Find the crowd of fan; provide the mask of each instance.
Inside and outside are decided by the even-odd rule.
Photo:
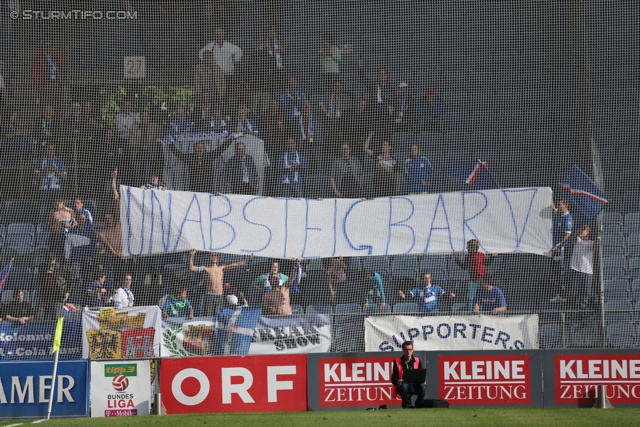
[[[423,311],[436,313],[440,295],[456,296],[433,283],[427,271],[417,279],[391,288],[379,272],[366,269],[351,270],[347,258],[326,259],[319,275],[307,274],[304,260],[241,261],[219,264],[219,254],[212,253],[203,265],[195,265],[194,250],[183,268],[168,272],[171,255],[124,259],[121,248],[118,183],[147,189],[252,194],[293,197],[313,196],[302,191],[307,174],[325,177],[333,197],[377,197],[428,192],[435,174],[418,144],[411,145],[404,161],[394,157],[391,133],[416,130],[444,132],[444,104],[431,87],[420,100],[410,96],[407,82],[392,84],[384,67],[369,79],[362,60],[358,61],[359,82],[369,96],[354,98],[341,81],[341,60],[351,49],[335,42],[330,33],[324,36],[318,55],[320,68],[310,97],[298,84],[298,78],[287,70],[287,44],[271,26],[256,43],[251,59],[243,64],[243,50],[226,40],[222,30],[198,52],[200,60],[194,71],[196,106],[192,112],[178,106],[167,126],[158,122],[152,111],[135,112],[133,99],[124,99],[112,127],[105,127],[91,98],[74,104],[69,117],[63,117],[60,80],[67,60],[47,41],[34,57],[31,73],[42,102],[42,117],[31,132],[26,132],[2,77],[4,62],[0,60],[0,112],[4,165],[17,161],[16,156],[35,156],[35,180],[40,188],[39,223],[45,223],[50,234],[47,251],[39,258],[36,301],[27,304],[23,296],[32,289],[15,289],[15,301],[8,304],[0,318],[14,322],[53,321],[61,311],[83,307],[149,305],[159,304],[164,316],[214,316],[218,308],[229,305],[261,305],[265,314],[291,315],[293,306],[347,303],[387,310],[390,303],[415,298],[424,303]],[[482,262],[470,259],[459,264],[471,272],[474,290],[467,298],[469,311],[486,311],[500,314],[507,308],[503,293],[492,285]],[[68,176],[67,163],[87,163],[89,173],[77,179],[89,181],[92,190],[85,198],[100,201],[100,214],[88,210],[83,197],[75,196],[73,208],[66,206],[63,197]],[[203,132],[224,135],[214,147],[199,141],[182,151],[174,142],[181,137]],[[188,168],[188,182],[184,189],[170,179],[166,158],[176,159]],[[247,152],[246,142],[235,141],[241,135],[253,135],[264,142],[265,159],[253,159]],[[217,159],[232,145],[235,154],[224,164],[222,184],[214,188],[212,177]],[[251,96],[259,91],[270,96],[265,111],[250,111]],[[259,182],[256,163],[265,166],[264,183]],[[11,176],[2,176],[3,190],[11,186]]]

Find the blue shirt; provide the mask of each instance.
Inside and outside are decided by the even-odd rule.
[[[479,305],[480,312],[490,312],[494,309],[504,306],[506,306],[506,300],[502,291],[498,287],[493,286],[491,290],[488,291],[483,289],[479,290],[476,299],[475,303]],[[501,312],[500,315],[504,315]]]
[[[62,182],[60,177],[54,172],[51,171],[44,174],[41,179],[40,190],[45,193],[57,193],[62,192]],[[60,159],[56,158],[50,159],[45,157],[38,162],[35,172],[40,173],[47,167],[55,166],[58,171],[66,175],[67,173],[64,164]]]
[[[422,120],[429,122],[433,122],[438,119],[442,118],[444,115],[444,102],[436,100],[432,106],[429,106],[425,99],[420,106],[420,116]]]
[[[384,303],[386,302],[385,297],[382,276],[377,272],[370,276],[365,285],[365,303],[369,304],[371,299],[375,303],[379,302]]]
[[[306,94],[296,89],[295,94],[288,91],[281,94],[279,102],[279,110],[283,112],[288,117],[290,121],[292,126],[296,126],[297,122],[297,118],[301,115],[302,107],[302,102],[307,99]],[[297,97],[297,102],[294,102],[294,95],[298,96]]]
[[[169,136],[174,137],[178,135],[198,132],[199,131],[191,120],[188,118],[182,121],[179,121],[175,118],[171,120],[169,128]]]
[[[442,288],[436,285],[430,285],[432,286],[416,287],[410,291],[411,296],[416,298],[420,298],[423,304],[422,311],[427,312],[438,313],[438,297],[446,292]]]
[[[282,176],[282,184],[290,187],[291,188],[300,188],[302,185],[302,171],[307,168],[305,156],[297,151],[293,154],[288,152],[281,155],[278,163],[278,167],[280,170],[287,171],[285,175]],[[299,165],[298,169],[292,171],[291,168],[296,162]]]
[[[424,181],[432,183],[435,175],[428,159],[423,156],[411,157],[405,161],[405,173],[409,182],[409,193],[421,193],[428,192],[428,187],[423,186],[421,182]]]
[[[573,220],[571,214],[568,212],[564,215],[557,213],[554,214],[553,239],[553,245],[555,246],[560,243],[567,233],[570,234],[572,230]],[[569,238],[561,247],[567,247],[570,241]]]
[[[258,127],[255,121],[248,119],[243,120],[245,121],[240,122],[241,130],[242,133],[249,132],[258,133]],[[235,132],[235,127],[234,130]]]

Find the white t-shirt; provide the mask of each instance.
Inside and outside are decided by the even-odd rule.
[[[242,56],[242,50],[237,46],[226,41],[220,47],[216,42],[211,42],[201,49],[199,53],[200,59],[203,59],[203,55],[205,51],[211,51],[212,53],[213,60],[221,69],[224,75],[233,75],[235,70],[235,63],[241,60]]]
[[[117,291],[115,295],[113,295],[112,299],[115,304],[116,308],[121,308],[132,307],[134,304],[134,297],[131,291],[122,287],[120,287]]]
[[[584,241],[578,237],[575,243],[570,264],[570,268],[581,273],[593,274],[593,265],[594,241]]]

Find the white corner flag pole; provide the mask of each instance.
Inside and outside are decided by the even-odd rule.
[[[55,353],[54,365],[53,369],[51,390],[48,408],[47,420],[49,420],[51,415],[53,402],[55,393],[55,388],[57,371],[59,356],[59,352],[61,341],[62,330],[64,318],[59,316],[57,323],[53,343],[52,352]]]

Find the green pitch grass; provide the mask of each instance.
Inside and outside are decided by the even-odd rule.
[[[39,427],[172,427],[180,426],[185,427],[203,426],[201,427],[246,425],[263,427],[338,426],[365,426],[369,427],[382,426],[386,427],[405,426],[409,427],[422,426],[434,427],[439,426],[563,426],[640,426],[640,409],[531,409],[525,408],[493,409],[451,408],[449,409],[421,409],[405,410],[395,409],[372,411],[347,411],[288,413],[255,413],[192,415],[171,415],[142,417],[53,419],[39,424]],[[30,421],[15,420],[11,421],[1,420],[0,427],[18,423],[22,423],[20,427],[37,427]]]

